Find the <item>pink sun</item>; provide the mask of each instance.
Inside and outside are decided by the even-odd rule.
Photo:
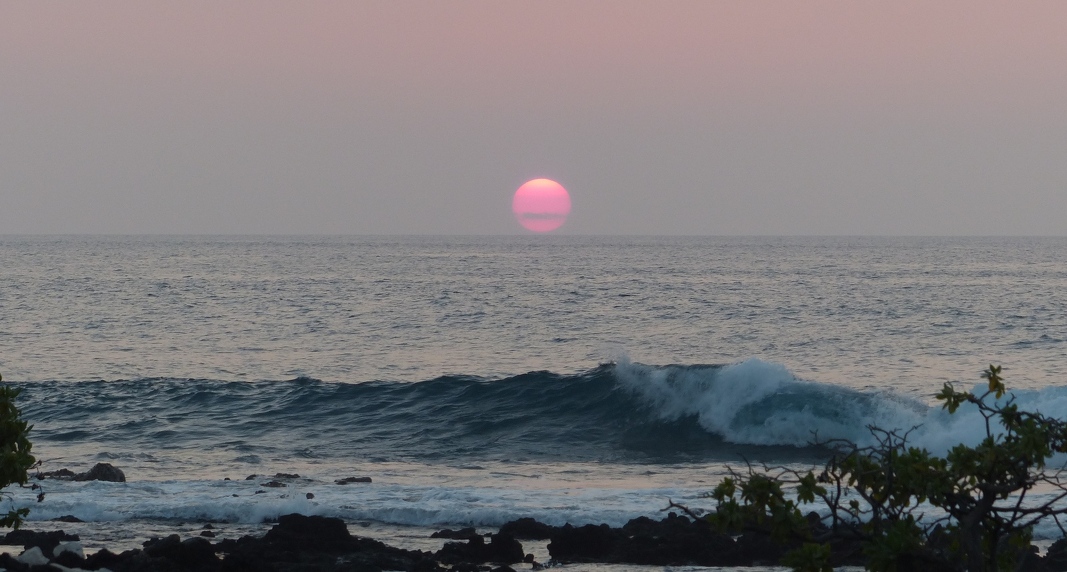
[[[548,232],[556,229],[563,225],[571,208],[571,202],[569,194],[563,186],[556,182],[548,179],[541,178],[527,181],[515,192],[512,205],[513,211],[519,223],[527,229],[536,232]]]

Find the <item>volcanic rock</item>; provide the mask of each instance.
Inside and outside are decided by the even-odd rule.
[[[693,521],[672,513],[659,522],[645,517],[633,519],[620,529],[612,528],[607,525],[574,527],[569,525],[554,530],[548,549],[553,559],[565,562],[592,562],[625,563],[664,566],[670,565],[733,566],[745,564],[743,557],[737,552],[737,547],[731,537],[715,532],[706,521]]]
[[[20,529],[18,530],[13,530],[3,537],[3,541],[0,544],[13,545],[22,545],[24,549],[29,549],[33,547],[40,547],[44,553],[51,554],[54,549],[63,541],[80,541],[79,536],[67,534],[63,530],[44,532],[35,532],[31,530]]]
[[[76,552],[69,550],[65,550],[53,557],[51,561],[53,565],[57,564],[68,569],[80,569],[84,563],[84,554],[81,553],[81,548],[79,544],[79,550]]]
[[[468,527],[457,530],[445,529],[431,533],[431,538],[442,538],[456,540],[467,540],[474,536],[478,536],[478,535],[474,527]]]
[[[77,474],[73,478],[74,481],[97,481],[120,482],[126,482],[126,478],[123,472],[119,469],[108,463],[99,463],[86,472]]]
[[[550,538],[555,528],[549,525],[540,522],[532,518],[522,518],[506,523],[500,528],[499,532],[511,535],[516,539],[525,540],[545,540]]]
[[[353,483],[371,483],[372,479],[369,477],[348,477],[337,480],[335,480],[335,484],[342,485]]]
[[[40,480],[47,478],[64,479],[73,479],[77,474],[67,468],[62,468],[55,471],[48,471],[39,473],[35,476]]]
[[[18,562],[30,566],[39,566],[48,564],[49,560],[42,552],[41,548],[35,546],[26,550],[17,557]]]
[[[477,564],[488,562],[506,564],[522,562],[525,556],[521,543],[509,535],[499,533],[491,535],[490,543],[486,546],[483,537],[475,535],[470,537],[467,543],[449,542],[436,554],[437,559],[444,563],[455,564],[463,562]]]
[[[62,541],[52,551],[53,556],[58,558],[61,555],[66,552],[76,555],[79,560],[84,560],[84,549],[79,541]]]
[[[1067,538],[1063,538],[1056,541],[1049,546],[1043,559],[1043,563],[1046,569],[1057,572],[1062,572],[1067,571]]]

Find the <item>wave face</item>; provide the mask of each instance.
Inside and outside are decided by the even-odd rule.
[[[819,454],[806,447],[815,440],[843,438],[863,443],[869,439],[868,425],[902,429],[918,426],[912,441],[936,451],[977,439],[982,419],[964,408],[955,417],[910,398],[886,392],[866,392],[796,379],[783,365],[752,359],[729,365],[650,366],[622,361],[572,376],[540,371],[494,381],[469,376],[447,376],[416,383],[384,382],[337,384],[302,378],[286,382],[226,382],[206,380],[153,379],[105,382],[41,382],[21,384],[23,415],[35,425],[32,435],[37,446],[91,444],[100,449],[148,452],[175,449],[227,452],[250,458],[260,455],[371,460],[459,461],[463,459],[673,462],[749,458],[783,460]],[[1020,405],[1067,417],[1067,387],[1016,393]]]

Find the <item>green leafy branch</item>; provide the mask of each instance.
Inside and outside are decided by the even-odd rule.
[[[32,428],[21,417],[21,412],[14,402],[22,390],[5,385],[0,385],[0,489],[15,484],[25,486],[29,478],[29,471],[38,463],[31,453],[32,445],[28,438],[28,433]],[[29,508],[11,509],[6,515],[0,516],[0,527],[18,528],[29,513]]]
[[[1054,454],[1067,452],[1067,423],[1037,412],[1021,411],[1003,384],[1000,366],[991,366],[983,374],[989,388],[979,395],[957,389],[948,382],[937,396],[945,410],[954,415],[964,403],[972,406],[984,418],[984,433],[977,446],[957,445],[941,457],[909,444],[909,436],[917,427],[904,431],[867,426],[875,442],[866,447],[847,440],[814,441],[834,452],[823,467],[802,472],[786,467],[751,466],[742,474],[729,467],[729,475],[708,496],[716,502],[715,510],[702,517],[724,532],[763,531],[780,541],[799,544],[782,562],[800,571],[830,570],[835,542],[861,543],[868,569],[878,571],[910,570],[925,567],[976,572],[1015,569],[1025,559],[1034,525],[1049,518],[1067,535],[1061,520],[1067,513],[1067,485],[1062,467],[1052,471],[1045,466]],[[801,507],[818,502],[827,507],[824,525],[816,526],[802,515]],[[1037,503],[1029,502],[1029,493],[1038,486],[1054,492]],[[938,509],[938,516],[929,515],[930,508]]]

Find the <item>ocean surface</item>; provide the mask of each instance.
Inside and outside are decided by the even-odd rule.
[[[293,511],[343,517],[357,533],[409,540],[421,548],[430,529],[459,526],[494,527],[528,515],[551,524],[622,523],[639,515],[660,517],[669,500],[706,507],[702,495],[743,459],[801,467],[819,462],[825,452],[809,445],[815,437],[868,440],[867,425],[915,429],[914,442],[935,451],[976,439],[983,420],[971,411],[948,417],[932,399],[946,380],[971,388],[989,363],[999,364],[1020,405],[1067,418],[1067,238],[489,237],[32,237],[0,236],[0,375],[23,391],[20,402],[42,470],[84,470],[101,461],[125,471],[127,484],[44,481],[45,501],[37,504],[34,491],[10,488],[0,507],[29,506],[31,528],[62,528],[114,549],[169,530],[195,530],[204,522],[220,523],[221,536],[265,529],[263,522]],[[300,474],[280,487],[264,487],[276,473]],[[50,523],[50,519],[71,514],[86,523]],[[371,483],[334,484],[352,476],[373,478]]]

